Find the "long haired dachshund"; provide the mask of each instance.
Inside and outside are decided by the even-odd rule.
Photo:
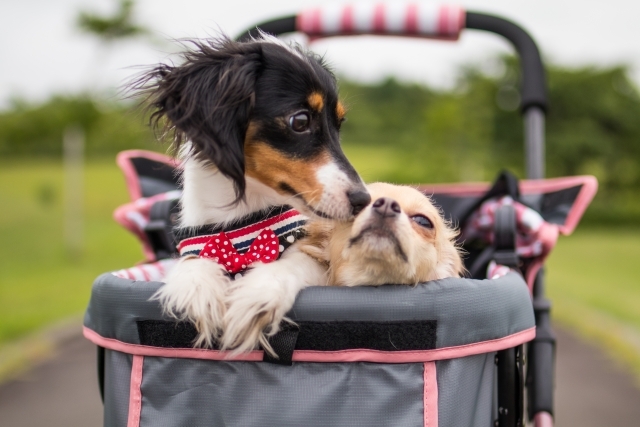
[[[257,245],[241,243],[241,238],[254,239],[276,237],[282,244],[284,235],[237,225],[273,218],[274,212],[286,213],[277,217],[282,229],[291,228],[292,215],[347,221],[369,204],[370,197],[363,183],[341,149],[339,133],[346,111],[338,99],[336,79],[321,58],[296,46],[286,44],[274,37],[262,34],[261,38],[246,42],[236,42],[226,38],[193,42],[193,48],[185,52],[181,65],[159,65],[132,84],[134,90],[144,95],[152,110],[151,121],[170,135],[182,161],[182,194],[179,234],[196,236],[180,246],[183,255],[155,296],[169,315],[195,323],[198,333],[195,345],[245,351],[253,349],[259,342],[268,350],[267,336],[275,334],[300,289],[313,284],[322,274],[322,266],[298,248],[297,241],[274,261],[251,252]],[[232,252],[207,248],[220,236],[220,230],[225,232],[234,247]],[[195,238],[204,230],[209,243],[205,244]],[[227,265],[227,260],[241,270],[237,276]],[[291,206],[298,212],[290,213],[283,205]],[[296,237],[290,234],[285,237],[290,242]],[[253,256],[251,266],[244,259]],[[278,243],[278,253],[284,246]]]

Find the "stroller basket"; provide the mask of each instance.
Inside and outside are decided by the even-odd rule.
[[[555,340],[549,324],[549,303],[544,297],[543,262],[559,234],[571,234],[594,194],[598,183],[591,176],[544,180],[544,114],[547,102],[544,72],[536,44],[524,30],[508,20],[449,6],[437,6],[426,3],[360,4],[312,8],[299,14],[265,22],[239,36],[239,41],[258,36],[262,31],[276,35],[299,31],[313,38],[366,34],[406,36],[456,40],[464,28],[496,32],[511,41],[521,57],[522,75],[521,105],[525,124],[527,182],[506,181],[509,191],[501,194],[535,212],[545,225],[542,241],[543,253],[519,265],[525,277],[513,272],[491,280],[452,278],[417,285],[344,288],[310,287],[300,293],[288,317],[295,322],[270,339],[277,358],[258,350],[237,356],[214,349],[192,348],[196,332],[192,324],[165,317],[158,303],[149,299],[161,287],[165,270],[175,262],[172,229],[176,216],[180,185],[172,171],[178,165],[165,156],[135,151],[121,153],[117,160],[125,172],[132,202],[117,209],[114,218],[141,239],[147,264],[100,276],[95,282],[84,322],[84,335],[98,346],[98,371],[105,409],[104,425],[111,427],[213,426],[272,427],[301,426],[512,427],[523,426],[525,350],[527,362],[528,414],[538,427],[553,425],[553,371]],[[482,201],[489,185],[467,185],[422,187],[455,223]],[[516,238],[504,227],[502,237]]]
[[[85,321],[85,336],[104,349],[104,388],[105,426],[244,426],[248,427],[317,426],[490,426],[498,416],[495,403],[497,383],[495,357],[497,351],[520,345],[535,337],[535,325],[529,292],[520,275],[511,273],[497,280],[446,279],[414,287],[398,286],[348,288],[310,287],[300,294],[290,315],[299,327],[279,332],[273,342],[281,357],[278,364],[265,362],[263,351],[256,351],[231,358],[225,352],[191,348],[195,332],[192,326],[163,317],[160,306],[148,299],[163,283],[126,280],[106,273],[95,282]]]

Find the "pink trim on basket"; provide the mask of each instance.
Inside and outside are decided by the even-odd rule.
[[[261,361],[263,358],[263,351],[253,351],[248,353],[244,353],[234,357],[230,357],[228,352],[214,350],[195,348],[185,349],[167,348],[147,346],[136,344],[126,343],[115,339],[102,337],[94,331],[86,327],[83,327],[83,334],[87,339],[95,344],[108,349],[134,355],[158,357],[185,358],[208,360],[223,360],[246,361]]]
[[[437,379],[436,366],[435,362],[426,362],[424,366],[424,427],[438,427],[438,394]]]
[[[463,345],[430,350],[402,351],[384,351],[361,349],[334,351],[295,350],[291,360],[299,362],[365,362],[388,363],[418,363],[457,358],[507,349],[532,340],[535,336],[535,326],[517,333],[504,337],[477,343]],[[183,358],[210,360],[259,361],[263,360],[263,352],[257,350],[231,357],[229,352],[216,350],[193,348],[165,348],[126,343],[115,339],[103,337],[87,327],[83,327],[83,334],[90,341],[99,346],[129,354],[160,357]]]
[[[553,427],[554,424],[552,415],[547,412],[538,412],[534,417],[534,426],[537,427]]]
[[[597,193],[598,185],[597,178],[588,175],[585,179],[583,187],[577,197],[568,215],[564,225],[560,228],[560,232],[564,235],[570,235],[575,229],[587,208]]]
[[[525,279],[529,288],[530,292],[533,292],[533,288],[536,276],[551,251],[555,246],[558,240],[560,227],[554,224],[544,223],[544,224],[540,231],[540,241],[543,246],[543,255],[536,257],[527,270]]]
[[[156,257],[152,247],[151,246],[145,233],[130,220],[127,215],[134,203],[133,202],[117,207],[112,215],[115,221],[137,237],[142,244],[143,253],[146,261],[155,261]],[[130,189],[130,194],[135,190]]]
[[[558,227],[561,234],[566,235],[570,235],[575,229],[582,216],[597,192],[598,184],[597,179],[591,175],[566,177],[538,180],[520,180],[520,189],[523,194],[537,194],[557,191],[581,185],[582,187],[568,214],[564,225]],[[460,197],[471,196],[479,196],[485,193],[490,187],[490,183],[460,183],[458,184],[442,184],[422,185],[419,187],[421,191],[434,194],[447,194]]]
[[[131,200],[134,201],[142,197],[142,194],[138,175],[131,160],[133,158],[145,158],[162,163],[166,164],[173,167],[178,167],[179,163],[174,159],[166,155],[154,152],[143,150],[127,150],[119,153],[116,158],[116,162],[123,172]]]
[[[579,185],[590,185],[589,182],[594,180],[597,187],[597,182],[593,176],[586,175],[545,179],[537,180],[520,180],[520,186],[521,190],[524,194],[548,191],[555,191],[564,189]],[[430,184],[420,185],[419,188],[423,191],[430,191],[440,194],[451,194],[461,196],[470,196],[484,194],[490,187],[491,183],[483,182],[472,182],[470,183],[458,183]]]
[[[300,350],[294,351],[293,361],[318,362],[357,362],[400,363],[410,363],[452,359],[501,350],[513,347],[529,341],[535,338],[535,327],[525,330],[502,338],[476,343],[430,350],[402,351],[359,350],[359,349],[335,351],[322,351]]]
[[[141,408],[142,402],[141,386],[144,360],[144,356],[134,354],[133,359],[130,384],[130,392],[127,427],[139,427],[140,423]]]

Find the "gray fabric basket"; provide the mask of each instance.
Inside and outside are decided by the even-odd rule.
[[[295,348],[291,367],[262,361],[263,351],[256,351],[232,360],[220,351],[195,349],[171,341],[154,330],[155,335],[143,334],[141,325],[170,325],[169,335],[181,328],[163,316],[159,304],[148,299],[163,283],[125,280],[106,273],[96,280],[84,321],[86,338],[106,349],[104,372],[105,427],[207,426],[270,427],[305,426],[394,427],[435,427],[492,426],[496,416],[496,383],[495,352],[527,342],[535,336],[535,323],[529,292],[520,275],[512,273],[495,280],[447,279],[421,284],[415,287],[393,286],[347,288],[312,287],[301,292],[289,316],[300,325],[300,337],[307,324],[331,326],[324,333],[328,345],[343,345],[340,349]],[[330,338],[343,325],[366,329],[365,345],[355,348],[345,348],[352,336],[346,336],[346,344]],[[414,349],[412,339],[402,340],[403,324],[408,332],[419,337]]]

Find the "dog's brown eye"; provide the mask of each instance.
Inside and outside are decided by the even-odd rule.
[[[296,132],[303,132],[309,129],[310,123],[310,118],[308,113],[302,112],[303,113],[298,113],[290,117],[289,123],[292,129]]]
[[[419,225],[426,228],[431,229],[433,229],[433,223],[426,217],[422,215],[415,215],[410,218]]]

